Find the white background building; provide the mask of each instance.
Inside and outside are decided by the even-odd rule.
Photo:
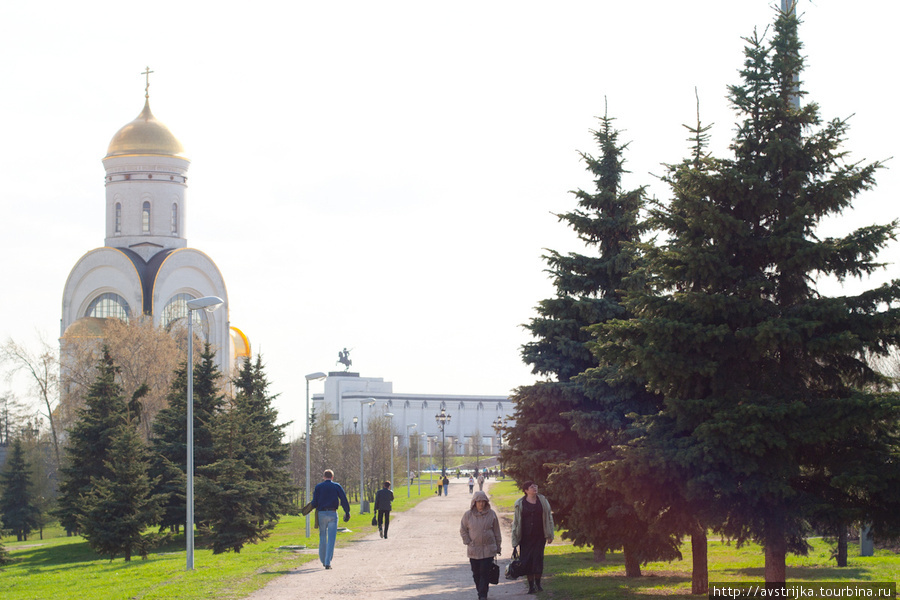
[[[424,455],[440,454],[441,434],[435,417],[443,408],[451,418],[443,433],[452,453],[463,454],[480,438],[484,454],[496,454],[499,448],[499,439],[492,425],[499,418],[512,425],[513,403],[505,396],[451,395],[394,393],[392,383],[373,377],[361,377],[356,372],[330,372],[325,382],[324,393],[312,395],[312,408],[319,417],[335,420],[342,431],[354,431],[353,421],[389,412],[393,414],[393,427],[400,446],[405,446],[407,431],[427,434],[427,443],[423,442],[420,451]],[[417,424],[415,429],[406,427],[413,423]],[[368,405],[374,399],[375,405]],[[415,447],[415,440],[410,446]]]

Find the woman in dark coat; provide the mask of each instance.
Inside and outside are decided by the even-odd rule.
[[[376,511],[378,528],[381,537],[386,539],[388,535],[391,508],[394,497],[392,490],[390,489],[391,485],[390,481],[383,481],[383,488],[378,491],[375,496],[374,510]]]
[[[542,590],[541,581],[545,545],[552,542],[554,538],[554,525],[549,503],[543,495],[538,494],[538,486],[532,481],[527,481],[520,486],[526,494],[516,502],[514,508],[514,518],[512,528],[512,544],[514,548],[518,546],[521,560],[529,585],[529,595]]]

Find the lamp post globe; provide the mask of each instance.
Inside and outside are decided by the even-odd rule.
[[[441,412],[435,415],[435,419],[441,433],[442,466],[442,471],[441,475],[442,477],[446,476],[445,437],[445,426],[451,421],[451,416],[446,412],[445,408],[441,408]]]
[[[364,406],[373,406],[376,402],[374,398],[367,398],[360,401],[360,413],[359,417],[360,429],[360,514],[364,514],[368,512],[368,502],[365,497],[364,480],[364,449],[365,429]]]
[[[193,398],[193,311],[201,309],[205,309],[210,312],[214,311],[224,302],[221,298],[214,296],[208,296],[186,301],[188,328],[188,355],[186,368],[187,372],[187,395],[186,399],[187,409],[187,454],[186,477],[186,570],[193,570],[194,566],[194,491],[193,487],[194,461]]]
[[[411,440],[410,429],[416,427],[416,423],[412,423],[407,425],[407,446],[406,451],[407,456],[406,473],[408,477],[411,473],[410,468],[410,450]],[[408,499],[410,496],[412,481],[411,477],[407,487],[407,492]]]
[[[389,420],[389,428],[388,426],[389,440],[388,448],[390,455],[390,472],[387,480],[390,481],[393,487],[394,481],[394,452],[393,421],[394,413],[388,412],[384,414]]]
[[[309,385],[310,381],[326,379],[327,375],[321,371],[305,375],[306,383],[306,404],[305,408],[306,426],[305,453],[306,457],[305,474],[305,503],[310,502],[310,439],[311,435],[310,424]],[[306,537],[310,538],[310,518],[308,513],[305,518],[305,529]]]

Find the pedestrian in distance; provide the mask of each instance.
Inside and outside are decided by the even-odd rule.
[[[315,486],[311,506],[317,510],[317,518],[319,529],[319,557],[326,570],[331,568],[337,533],[337,510],[340,505],[344,511],[344,522],[350,521],[350,506],[345,493],[341,485],[333,481],[334,475],[332,470],[328,469],[323,472],[323,481]]]
[[[494,556],[501,554],[501,531],[498,517],[491,507],[486,493],[482,491],[474,492],[470,508],[462,517],[460,527],[460,534],[463,542],[467,547],[467,552],[479,600],[487,600],[491,569],[494,563]]]
[[[448,494],[450,480],[449,479],[445,474],[442,481],[443,485],[444,496],[447,496]]]
[[[474,480],[473,476],[470,475],[468,481],[468,485],[470,494],[472,494],[474,489],[475,480]]]
[[[441,497],[443,490],[443,480],[439,478],[437,485],[437,495]]]
[[[485,481],[485,478],[484,474],[480,474],[477,480],[479,489],[479,491],[483,490],[483,486]]]
[[[391,481],[383,481],[383,487],[375,495],[374,509],[377,515],[377,521],[380,537],[386,539],[388,535],[391,508],[394,495],[391,489]]]
[[[533,594],[537,591],[543,591],[541,583],[545,545],[551,543],[554,538],[554,524],[549,503],[543,495],[538,494],[538,486],[532,481],[525,481],[521,487],[525,494],[515,502],[512,530],[512,542],[513,548],[519,547],[519,557],[529,585],[529,594]]]

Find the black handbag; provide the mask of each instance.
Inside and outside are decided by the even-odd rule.
[[[373,515],[371,524],[373,525],[371,526],[377,526],[377,519],[375,515]]]
[[[524,574],[524,569],[521,561],[519,560],[517,548],[514,548],[510,562],[507,565],[505,569],[505,578],[508,580],[514,580],[520,577]]]
[[[495,585],[499,583],[500,570],[499,565],[494,557],[489,576],[489,583]]]

